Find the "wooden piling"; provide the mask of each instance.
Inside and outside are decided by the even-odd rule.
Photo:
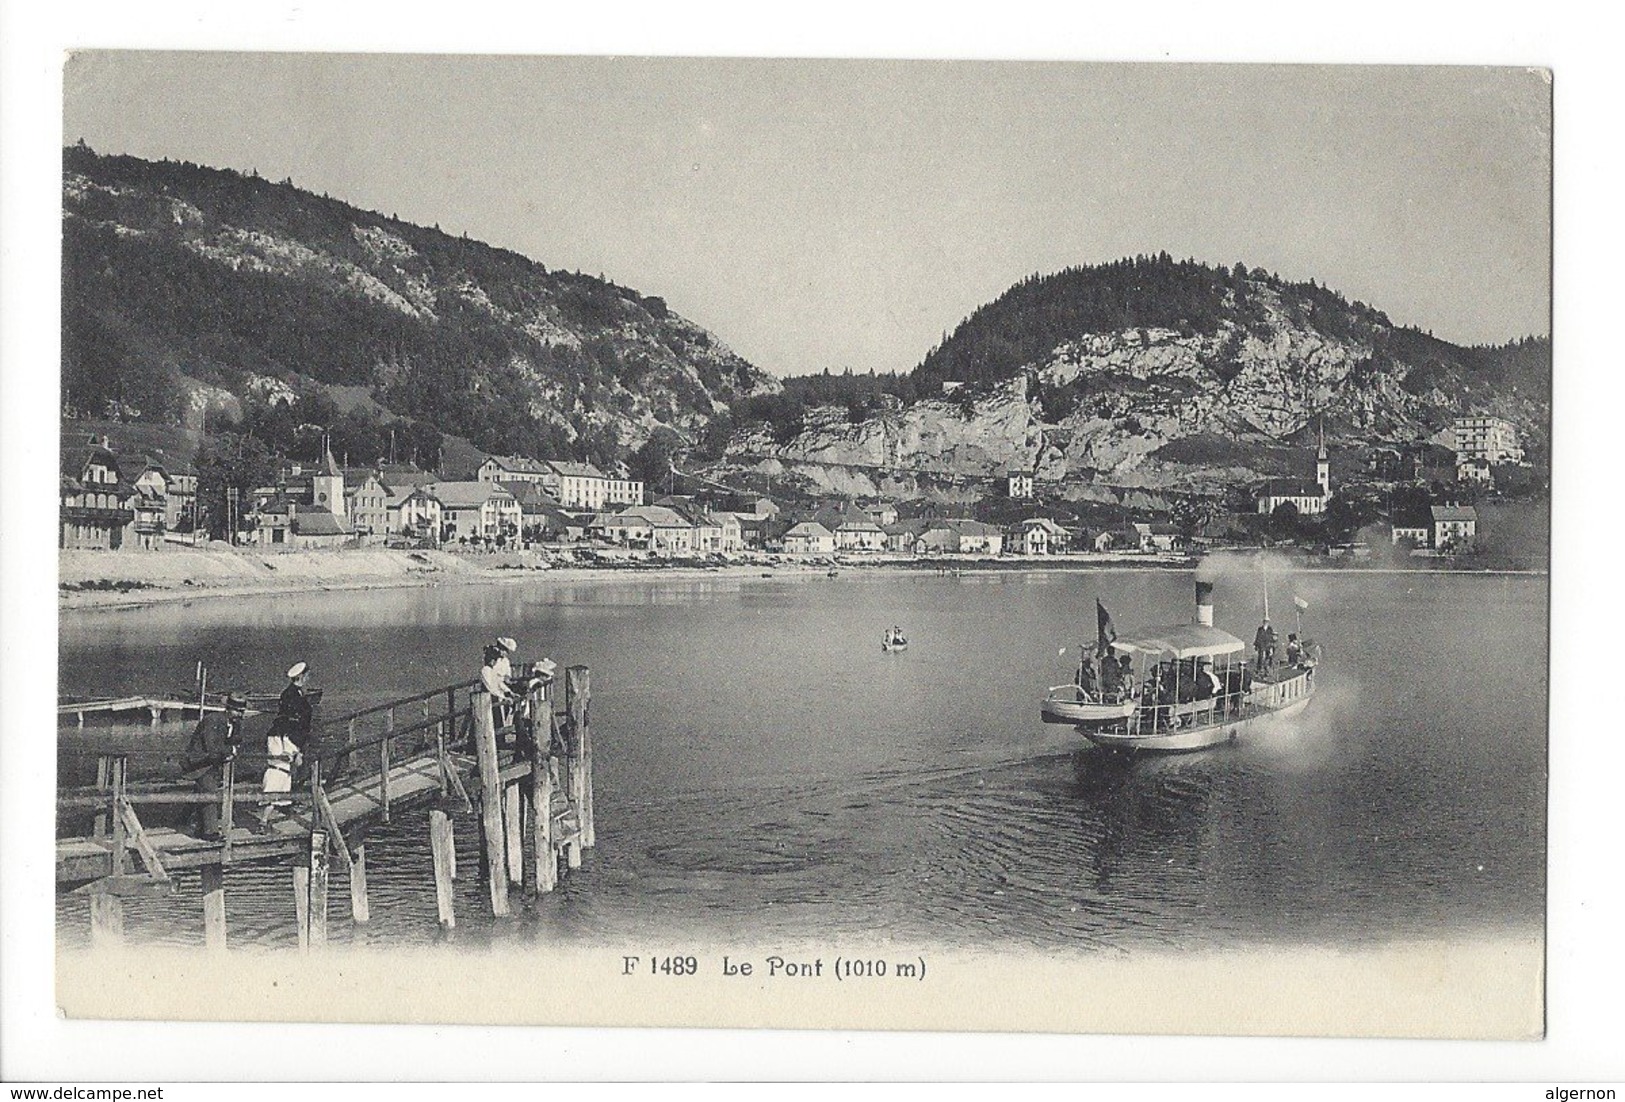
[[[223,839],[222,857],[226,860],[230,859],[232,843],[232,834],[235,824],[235,756],[227,758],[222,767],[219,828]]]
[[[292,876],[295,906],[296,930],[299,950],[306,951],[309,947],[310,868],[306,865],[296,863],[292,868]]]
[[[382,821],[386,823],[390,822],[390,792],[389,777],[391,753],[390,745],[394,730],[394,709],[392,705],[386,712],[385,731],[380,745],[380,767],[379,782],[380,794],[379,798],[382,805]]]
[[[127,849],[126,822],[120,811],[120,805],[124,802],[127,759],[118,756],[112,760],[110,767],[110,785],[113,794],[110,804],[110,819],[112,874],[116,877],[124,875],[129,869],[129,857]]]
[[[110,790],[112,786],[113,757],[101,756],[97,760],[97,768],[96,787],[100,790]],[[92,837],[103,838],[108,836],[111,824],[110,812],[104,808],[96,812],[92,829]],[[81,711],[81,727],[83,715]]]
[[[473,693],[473,711],[476,752],[481,785],[480,805],[486,869],[489,885],[492,914],[500,918],[509,914],[507,865],[504,842],[505,829],[491,694],[483,691]]]
[[[539,894],[554,891],[557,883],[557,856],[554,843],[552,810],[553,782],[549,759],[543,751],[538,751],[530,779],[530,810],[533,841],[532,861],[533,871],[529,881],[533,893]]]
[[[364,924],[370,921],[370,906],[368,896],[366,864],[366,847],[364,843],[355,846],[349,868],[349,884],[353,923]]]
[[[313,951],[325,947],[327,939],[327,912],[329,859],[327,849],[328,836],[326,830],[313,830],[310,839],[309,862],[309,946]]]
[[[203,907],[205,948],[212,952],[224,951],[227,947],[227,921],[222,863],[211,863],[200,866],[200,885]]]
[[[435,884],[438,918],[441,925],[448,929],[455,926],[453,885],[455,863],[455,843],[451,821],[447,813],[438,807],[429,812],[429,829]]]
[[[591,686],[590,669],[584,666],[573,666],[566,669],[566,706],[574,732],[574,745],[572,749],[577,759],[574,777],[576,791],[571,794],[580,825],[582,848],[592,848],[595,844],[593,808],[592,753],[590,718]]]
[[[503,791],[503,811],[504,841],[506,852],[507,874],[510,884],[523,882],[523,834],[521,828],[521,789],[517,782],[506,786]]]

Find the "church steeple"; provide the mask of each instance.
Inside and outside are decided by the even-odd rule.
[[[1320,487],[1323,496],[1329,498],[1331,495],[1329,473],[1329,462],[1324,435],[1324,422],[1322,418],[1319,429],[1319,447],[1317,457],[1317,468],[1316,479]]]
[[[343,473],[334,460],[330,445],[330,438],[324,433],[322,466],[319,472],[312,476],[312,504],[322,507],[340,517],[346,514]]]

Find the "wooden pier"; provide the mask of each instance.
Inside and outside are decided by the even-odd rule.
[[[122,941],[125,900],[175,891],[174,870],[196,868],[200,874],[205,946],[223,950],[229,931],[223,872],[228,867],[275,861],[290,866],[299,946],[317,949],[326,943],[329,871],[336,862],[347,874],[353,922],[370,921],[366,874],[368,830],[406,815],[422,817],[433,860],[433,886],[441,926],[455,926],[452,885],[459,869],[451,820],[457,815],[477,816],[481,838],[480,866],[494,916],[507,916],[515,887],[531,898],[556,888],[561,867],[580,868],[583,851],[594,847],[590,670],[578,665],[564,670],[562,712],[554,709],[555,681],[534,686],[515,711],[529,721],[499,723],[492,697],[478,683],[447,686],[320,722],[303,750],[310,777],[291,793],[262,793],[263,748],[247,747],[221,768],[217,794],[185,781],[138,783],[129,780],[129,754],[99,758],[96,786],[60,790],[57,812],[92,819],[87,834],[57,838],[55,876],[60,889],[87,896],[93,945]],[[191,823],[185,828],[144,825],[139,810],[167,805],[191,809],[218,803],[222,837],[201,838]],[[272,805],[267,823],[259,825],[265,805]]]

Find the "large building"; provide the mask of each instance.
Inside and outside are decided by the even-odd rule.
[[[104,437],[77,444],[64,444],[60,476],[60,547],[64,549],[88,549],[117,550],[123,546],[127,535],[133,535],[134,512],[130,507],[131,489],[123,483],[116,459]]]
[[[608,475],[592,464],[568,460],[536,460],[521,456],[489,456],[477,469],[476,476],[479,481],[496,484],[534,483],[544,488],[559,505],[567,509],[599,511],[612,506],[643,505],[643,483],[626,477],[624,471]]]
[[[1460,417],[1454,421],[1453,430],[1458,463],[1464,459],[1482,460],[1490,464],[1514,464],[1523,462],[1524,453],[1519,444],[1516,428],[1509,422],[1501,418],[1489,416]]]

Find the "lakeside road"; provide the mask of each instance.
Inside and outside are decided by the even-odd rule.
[[[792,557],[752,551],[725,561],[668,562],[629,558],[621,561],[558,564],[540,551],[465,553],[368,548],[271,552],[216,545],[147,552],[64,551],[59,554],[59,609],[66,611],[139,607],[158,603],[290,593],[456,585],[712,577],[822,577],[828,570],[832,556]],[[1196,570],[1200,560],[1186,556],[1107,553],[1043,557],[934,556],[928,559],[891,555],[849,555],[838,559],[841,570],[867,571],[876,569],[984,573],[1015,570],[1046,571]],[[1546,571],[1364,565],[1344,562],[1296,561],[1272,556],[1270,572],[1351,571],[1378,574],[1474,574],[1540,576]]]

